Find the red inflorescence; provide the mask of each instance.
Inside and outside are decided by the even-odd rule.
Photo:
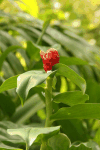
[[[40,51],[40,55],[42,59],[43,63],[43,67],[45,71],[46,72],[52,70],[52,66],[56,64],[57,63],[59,63],[59,60],[60,58],[57,50],[53,48],[49,48],[51,49],[48,49],[46,53],[42,51]]]

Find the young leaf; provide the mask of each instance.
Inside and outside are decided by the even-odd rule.
[[[53,66],[57,69],[58,69],[57,72],[58,73],[63,76],[67,77],[68,78],[74,83],[78,86],[79,86],[79,87],[83,92],[84,94],[86,89],[86,84],[85,80],[81,77],[74,71],[67,66],[63,64],[60,63]]]
[[[11,77],[4,81],[2,85],[0,87],[0,93],[10,89],[16,88],[17,86],[17,77],[20,75],[16,75],[16,76]]]
[[[85,101],[89,99],[89,96],[86,94],[82,95],[84,94],[80,91],[69,91],[67,92],[66,92],[56,95],[53,99],[54,102],[59,103],[63,103],[68,105],[71,106],[84,103]]]
[[[56,120],[71,119],[100,119],[100,104],[96,104],[88,103],[86,104],[81,104],[75,105],[71,107],[66,107],[59,109],[56,113],[51,116],[51,118],[53,121]]]
[[[56,71],[45,73],[42,71],[30,71],[26,72],[20,75],[17,79],[17,88],[16,92],[17,92],[21,100],[22,106],[24,102],[27,97],[28,93],[31,88],[36,86],[40,84],[45,81],[48,76],[53,76],[56,72]]]

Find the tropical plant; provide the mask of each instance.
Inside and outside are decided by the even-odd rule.
[[[0,10],[0,70],[1,68],[0,77],[0,116],[0,148],[3,149],[26,149],[30,148],[31,149],[40,149],[60,150],[64,144],[63,149],[80,150],[99,150],[100,140],[99,136],[100,128],[99,130],[100,108],[100,84],[99,86],[100,78],[100,64],[97,58],[99,58],[99,47],[95,46],[92,46],[81,37],[72,32],[72,28],[69,28],[62,25],[58,25],[50,26],[49,24],[52,17],[49,17],[43,24],[43,21],[34,18],[27,13],[17,10],[17,14],[15,15]],[[43,70],[43,64],[40,55],[40,50],[46,52],[50,48],[56,48],[60,56],[59,64],[53,65],[53,71],[46,73]],[[47,125],[44,129],[45,123],[45,118],[47,121],[47,115],[51,107],[53,109],[53,114],[49,116],[50,125]],[[52,97],[52,107],[44,101]],[[49,90],[53,93],[46,93],[46,85]],[[46,107],[46,114],[45,111],[45,105]]]

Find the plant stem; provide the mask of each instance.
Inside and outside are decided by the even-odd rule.
[[[50,120],[50,116],[52,115],[52,99],[51,101],[52,95],[52,82],[53,78],[49,77],[47,77],[46,82],[45,95],[46,110],[46,118],[45,127],[50,127],[52,123]],[[40,150],[46,150],[47,146],[46,141],[43,141],[41,145],[41,146]]]
[[[27,141],[26,144],[26,150],[30,149],[29,148]]]
[[[50,117],[52,113],[52,99],[51,101],[52,95],[52,81],[53,79],[49,77],[47,77],[46,84],[45,93],[46,107],[46,118],[45,127],[50,127],[52,123],[50,120]]]

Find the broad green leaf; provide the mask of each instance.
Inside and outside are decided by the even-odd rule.
[[[57,126],[55,127],[41,128],[30,128],[32,127],[28,128],[24,128],[12,129],[8,129],[7,132],[11,135],[18,135],[22,137],[25,141],[26,143],[27,141],[29,146],[31,146],[33,143],[34,142],[41,144],[43,140],[46,140],[51,137],[59,133],[60,127],[61,126]]]
[[[79,144],[81,145],[74,146],[74,145],[69,148],[68,150],[93,150],[93,149],[88,147],[83,144]]]
[[[0,93],[10,89],[16,88],[17,86],[17,77],[20,75],[16,75],[16,76],[11,77],[4,81],[2,85],[0,87]]]
[[[27,46],[26,50],[31,59],[32,60],[39,61],[41,57],[40,56],[40,50],[36,44],[34,44],[30,41],[27,42]]]
[[[89,99],[89,96],[85,94],[83,95],[84,94],[80,91],[68,91],[70,92],[66,92],[56,95],[53,99],[53,101],[57,103],[63,103],[68,105],[71,106],[84,103],[85,101]]]
[[[0,143],[0,149],[3,150],[9,149],[12,150],[23,150],[17,147],[14,147],[6,145],[1,142]]]
[[[86,89],[86,84],[85,80],[81,77],[75,72],[67,66],[63,64],[60,63],[53,66],[57,69],[58,69],[57,72],[58,73],[63,76],[67,77],[68,78],[74,83],[78,86],[79,86],[79,87],[83,92],[84,94]]]
[[[62,146],[63,146],[63,150],[65,150],[69,149],[70,145],[71,144],[69,139],[65,134],[61,133],[58,134],[52,137],[48,140],[49,146],[54,150],[62,150]]]
[[[60,129],[60,126],[55,126],[57,127],[53,127],[39,128],[35,128],[30,131],[29,139],[30,141],[30,145],[33,140],[35,143],[40,143],[41,145],[42,141],[46,141],[51,137],[59,133]],[[34,140],[35,138],[35,142]]]
[[[23,49],[23,47],[19,46],[12,46],[10,47],[4,51],[0,57],[0,70],[1,70],[3,62],[9,53],[17,49],[21,49],[19,48]]]
[[[24,102],[28,95],[28,93],[31,88],[36,86],[40,84],[45,81],[48,76],[52,76],[57,72],[55,71],[51,72],[53,71],[51,71],[47,73],[45,73],[42,71],[30,71],[26,72],[20,75],[17,79],[17,90],[16,90],[21,100],[22,106]]]
[[[27,120],[31,117],[39,110],[45,107],[45,104],[42,102],[40,97],[36,94],[34,95],[28,99],[25,103],[23,107],[20,105],[20,106],[16,108],[16,110],[11,119],[12,121],[17,123],[20,124],[27,122],[25,121]]]
[[[88,62],[83,60],[79,58],[74,57],[70,57],[60,56],[60,58],[59,62],[66,65],[88,65],[89,63]]]
[[[86,104],[81,104],[75,105],[71,107],[66,107],[59,109],[56,113],[51,116],[51,120],[54,120],[52,121],[56,120],[71,119],[100,119],[100,104],[95,104],[90,103]]]

